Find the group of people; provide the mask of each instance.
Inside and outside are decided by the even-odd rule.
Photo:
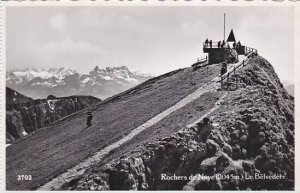
[[[209,44],[210,48],[212,48],[212,40],[210,40],[206,39],[205,41],[205,45],[207,48]]]
[[[223,40],[224,41],[218,41],[217,46],[217,48],[230,48],[230,45]],[[206,47],[210,46],[208,47],[212,48],[212,40],[210,40],[206,39],[205,42],[205,47]],[[240,40],[239,42],[236,43],[235,41],[232,46],[233,46],[234,49],[239,49],[241,46]]]
[[[225,41],[223,39],[222,44],[220,40],[217,45],[219,49],[220,48],[224,48],[225,46]],[[228,46],[229,46],[229,45],[228,44]]]
[[[234,42],[233,45],[234,50],[235,49],[238,49],[242,46],[240,41],[236,42],[238,43]]]

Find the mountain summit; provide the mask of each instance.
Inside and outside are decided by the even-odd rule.
[[[228,64],[228,71],[231,75],[224,74],[225,79],[220,79],[221,64],[206,65],[196,69],[191,67],[177,70],[148,80],[130,89],[52,124],[40,132],[35,133],[30,137],[7,147],[6,172],[6,186],[8,190],[54,190],[193,190],[294,190],[294,98],[287,93],[270,63],[263,58],[254,54],[244,62]],[[14,174],[29,173],[35,177],[28,183],[19,182]],[[95,68],[93,76],[89,75],[90,78],[103,76],[115,70]],[[85,129],[88,112],[94,116],[91,127]],[[207,180],[208,176],[224,176],[224,179],[214,178]],[[249,180],[245,176],[254,178]]]
[[[74,70],[66,68],[51,68],[47,70],[39,70],[32,68],[27,68],[23,70],[14,70],[7,72],[6,79],[7,86],[30,97],[37,99],[40,98],[44,98],[51,94],[62,97],[68,95],[81,95],[86,94],[95,96],[99,98],[106,98],[121,92],[150,78],[152,76],[130,71],[126,66],[116,67],[108,67],[101,69],[97,66],[87,74],[80,74]]]

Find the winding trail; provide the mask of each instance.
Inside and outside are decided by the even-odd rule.
[[[194,126],[199,122],[209,115],[213,112],[220,107],[221,103],[223,100],[228,94],[229,93],[225,93],[217,102],[216,100],[214,107],[212,108],[206,113],[202,116],[196,121],[191,124],[187,125],[187,128],[193,127]]]
[[[45,184],[36,190],[56,190],[60,188],[64,184],[70,181],[79,175],[83,174],[87,168],[96,163],[113,150],[121,146],[121,145],[135,137],[137,134],[159,122],[170,114],[174,112],[188,104],[198,98],[205,93],[210,92],[214,92],[218,87],[220,78],[221,77],[217,76],[206,83],[192,93],[188,95],[174,105],[170,107],[134,129],[127,135],[121,139],[113,143],[98,151],[95,155],[88,158],[83,161],[75,166],[69,169],[64,173],[53,179]],[[225,94],[215,103],[215,107],[208,112],[199,119],[201,119],[208,115],[218,108],[221,100],[227,95]],[[234,66],[238,66],[241,62],[228,66],[228,72],[233,70]]]

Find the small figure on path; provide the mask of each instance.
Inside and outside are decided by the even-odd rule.
[[[222,64],[221,72],[221,76],[227,72],[227,64],[228,63],[224,62]]]
[[[87,116],[88,114],[87,118],[87,122],[86,123],[87,127],[88,127],[92,126],[92,122],[91,124],[93,117],[93,116],[90,111],[89,113],[88,111]]]
[[[212,40],[210,40],[209,45],[210,43],[210,48],[212,48]]]

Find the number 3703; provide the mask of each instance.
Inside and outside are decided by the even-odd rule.
[[[18,175],[17,180],[20,181],[28,181],[32,180],[32,176],[30,175]]]

